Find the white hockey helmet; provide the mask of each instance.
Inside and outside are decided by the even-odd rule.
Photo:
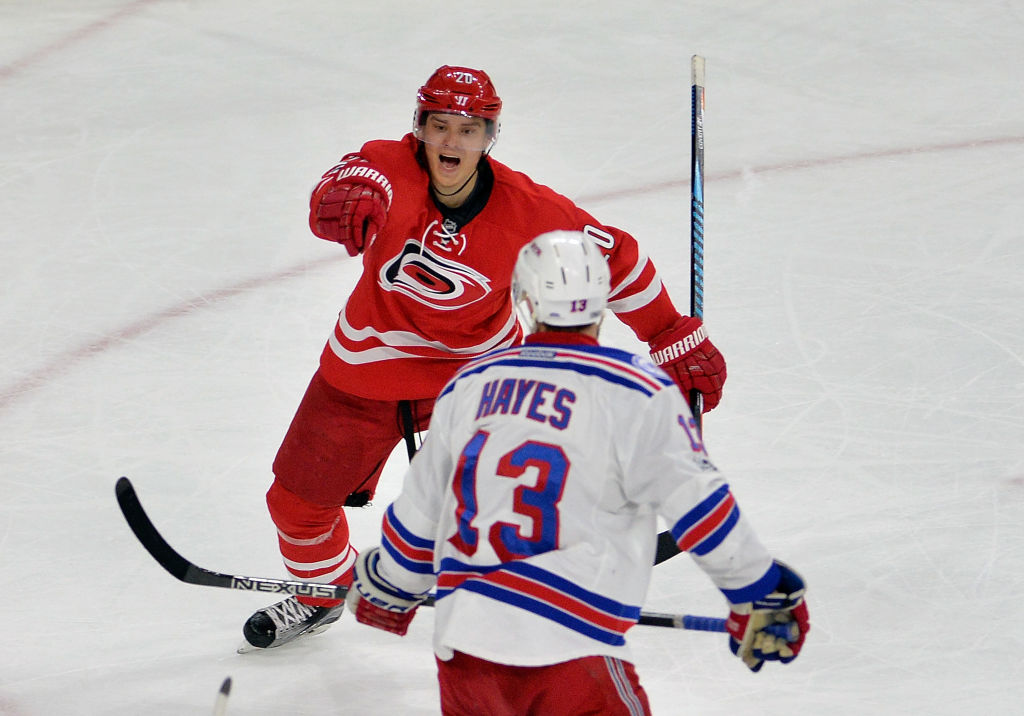
[[[610,272],[605,258],[594,241],[581,231],[556,230],[538,236],[520,250],[513,274],[512,285],[513,300],[524,324],[530,332],[536,331],[538,323],[561,327],[585,326],[599,322],[606,307],[611,283]]]

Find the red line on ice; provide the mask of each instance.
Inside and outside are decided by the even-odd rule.
[[[9,64],[0,68],[0,81],[8,79],[59,52],[81,41],[91,37],[101,31],[112,27],[144,7],[153,4],[157,0],[137,0],[105,16],[66,34],[60,38]]]
[[[85,343],[69,348],[41,364],[13,383],[0,389],[0,412],[4,411],[25,393],[42,386],[74,369],[85,360],[121,346],[126,341],[138,337],[175,319],[193,314],[239,294],[304,274],[309,267],[304,263],[214,289],[205,295],[147,315]],[[912,155],[1011,145],[1024,144],[1024,136],[1006,136],[885,149],[786,162],[708,174],[707,182],[739,179],[746,174],[793,171],[854,162]],[[0,81],[8,79],[55,54],[112,27],[157,0],[136,0],[111,13],[80,28],[12,63],[0,68]],[[582,205],[591,204],[680,188],[689,188],[689,177],[580,196],[576,201]]]

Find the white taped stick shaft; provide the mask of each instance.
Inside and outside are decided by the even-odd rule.
[[[231,677],[227,677],[222,683],[217,696],[213,712],[213,716],[222,716],[226,713],[228,696],[230,695],[232,681]]]
[[[696,85],[703,88],[705,83],[705,58],[700,55],[693,55],[691,58],[691,84]]]

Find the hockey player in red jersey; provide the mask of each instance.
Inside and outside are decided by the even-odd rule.
[[[612,285],[608,307],[651,347],[652,354],[683,392],[700,391],[707,411],[718,405],[726,375],[725,363],[698,318],[679,315],[652,264],[629,233],[603,224],[563,196],[488,156],[498,137],[501,102],[488,75],[474,68],[444,66],[435,71],[418,92],[412,132],[400,140],[370,141],[325,173],[310,199],[310,227],[315,236],[340,243],[353,256],[362,255],[363,271],[341,313],[273,464],[274,479],[266,498],[286,567],[296,578],[339,584],[350,583],[355,556],[342,506],[363,506],[373,495],[386,459],[401,440],[428,427],[435,396],[461,365],[491,350],[516,345],[523,337],[507,290],[518,250],[535,236],[556,229],[580,230],[593,238],[609,261]],[[302,634],[321,631],[339,617],[343,604],[328,600],[290,598],[253,614],[242,630],[254,647],[276,647]]]
[[[580,232],[554,231],[540,236],[521,250],[512,289],[532,331],[523,345],[496,351],[465,365],[438,395],[430,433],[409,469],[399,496],[384,514],[381,545],[359,554],[347,603],[359,622],[404,635],[419,603],[436,586],[433,645],[437,659],[442,714],[452,716],[485,714],[563,716],[590,714],[633,716],[651,713],[624,637],[638,619],[651,577],[658,516],[671,525],[670,534],[717,586],[730,605],[728,645],[753,672],[767,661],[789,663],[798,656],[810,627],[803,580],[792,568],[772,558],[742,514],[724,476],[715,469],[701,443],[690,410],[668,376],[642,356],[599,345],[597,338],[609,287],[609,270],[596,245]]]

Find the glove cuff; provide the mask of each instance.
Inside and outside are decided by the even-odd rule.
[[[785,563],[775,560],[773,566],[777,569],[779,576],[778,581],[772,590],[754,601],[754,609],[782,609],[791,608],[797,605],[802,601],[806,588],[803,578]]]
[[[362,598],[380,608],[389,611],[405,612],[414,608],[426,598],[427,594],[412,594],[397,587],[380,575],[378,568],[380,552],[379,548],[374,548],[358,555],[355,569],[356,578],[353,583],[352,587]]]

